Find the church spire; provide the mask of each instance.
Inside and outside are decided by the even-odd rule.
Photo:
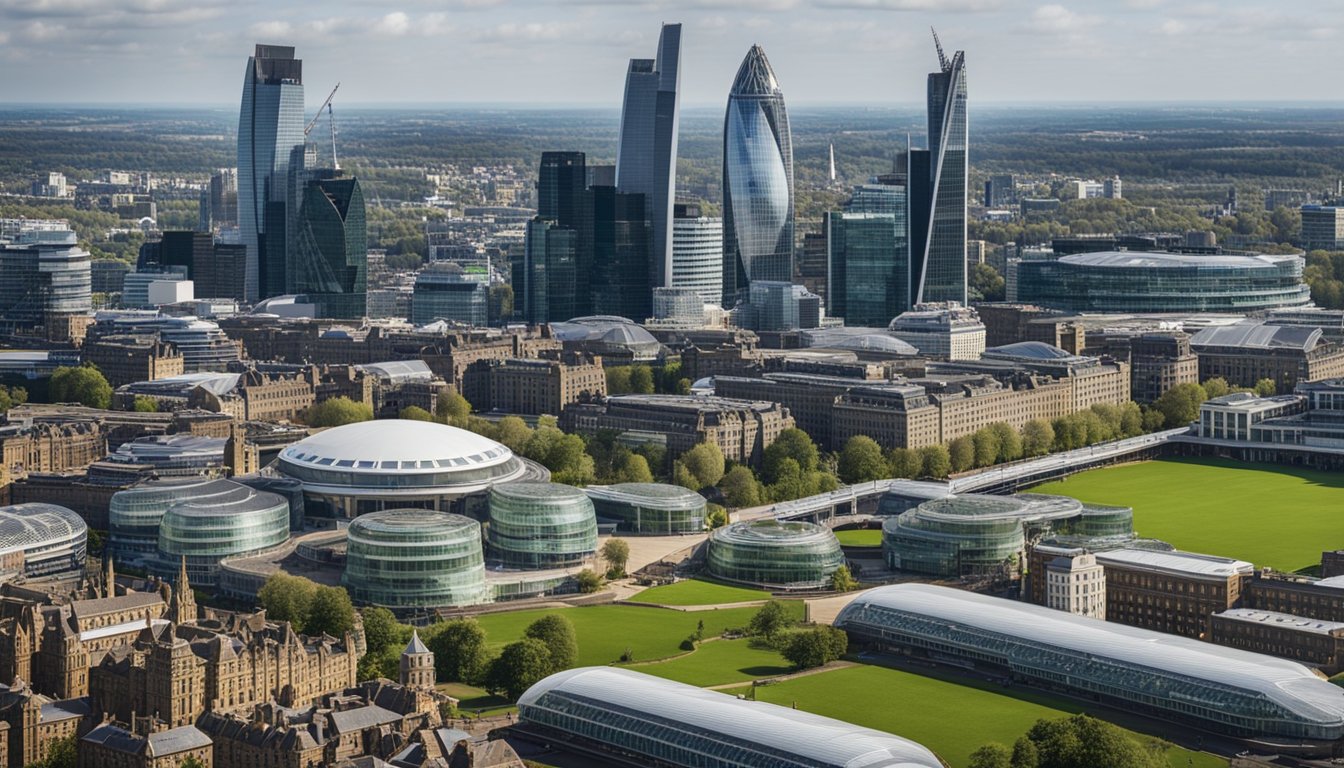
[[[194,623],[197,618],[197,607],[192,589],[189,583],[186,564],[185,556],[181,556],[179,570],[172,591],[172,603],[170,607],[170,619],[176,625]]]

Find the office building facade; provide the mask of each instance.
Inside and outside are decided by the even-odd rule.
[[[1316,250],[1339,250],[1344,240],[1344,207],[1311,205],[1301,207],[1302,233],[1303,246],[1307,251]]]
[[[967,95],[964,52],[956,51],[950,60],[946,57],[935,35],[941,70],[928,75],[927,88],[928,149],[926,155],[908,160],[911,185],[921,188],[911,196],[917,202],[911,207],[912,235],[911,280],[912,303],[954,301],[965,304],[967,299],[966,236],[967,226],[966,199],[968,176],[967,152],[968,148]],[[927,163],[927,177],[921,173]],[[927,219],[922,216],[927,204]]]
[[[847,325],[882,327],[909,308],[909,250],[906,188],[904,184],[857,186],[845,212],[829,212],[826,219],[827,265],[827,310],[829,316],[842,318]]]
[[[718,303],[721,299],[723,280],[723,219],[703,216],[698,203],[677,203],[674,207],[674,217],[672,221],[672,272],[671,287],[692,290],[701,298],[702,304]]]
[[[781,89],[761,46],[752,46],[740,67],[731,88],[725,117],[722,188],[724,220],[723,251],[723,305],[732,307],[745,293],[751,281],[761,280],[787,282],[792,278],[794,234],[793,153],[788,118]]]

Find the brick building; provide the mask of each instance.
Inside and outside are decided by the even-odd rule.
[[[623,395],[609,397],[603,403],[577,404],[566,407],[561,420],[562,428],[570,432],[591,432],[613,430],[640,435],[665,443],[669,456],[676,457],[702,442],[715,442],[727,460],[758,465],[764,451],[782,431],[796,425],[787,409],[774,402],[723,398],[662,395]]]
[[[1252,575],[1253,565],[1244,561],[1184,552],[1123,549],[1096,553],[1096,560],[1106,569],[1106,620],[1199,639],[1208,639],[1210,615],[1236,607]]]

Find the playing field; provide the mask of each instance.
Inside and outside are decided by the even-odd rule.
[[[680,643],[696,631],[698,622],[704,621],[704,637],[718,637],[725,629],[745,627],[758,608],[752,607],[697,611],[686,611],[634,606],[605,605],[599,606],[537,610],[489,614],[477,618],[487,635],[488,646],[494,651],[520,638],[528,625],[542,615],[559,613],[567,617],[574,625],[579,648],[578,666],[604,665],[617,661],[628,648],[635,661],[649,661],[681,654]],[[803,608],[801,601],[788,601],[789,609],[797,620],[802,620]]]
[[[836,536],[842,546],[861,547],[880,547],[882,542],[882,533],[880,529],[853,529],[849,530],[834,531]]]
[[[1058,718],[1080,710],[1081,706],[1062,700],[1054,700],[1020,689],[1004,689],[987,682],[975,686],[935,679],[909,672],[874,666],[858,666],[815,674],[756,688],[756,699],[808,711],[900,735],[927,746],[957,768],[966,768],[971,753],[985,742],[996,741],[1009,746],[1040,718]],[[1227,762],[1205,754],[1174,748],[1167,753],[1171,768],[1226,768]]]
[[[638,593],[631,599],[636,602],[651,603],[661,605],[680,606],[720,605],[741,602],[768,600],[771,596],[769,592],[724,584],[702,579],[686,579],[675,583],[651,588]]]
[[[1034,492],[1069,495],[1085,502],[1133,506],[1135,530],[1142,536],[1164,540],[1183,550],[1232,557],[1290,572],[1318,564],[1323,550],[1344,548],[1344,473],[1330,473],[1291,467],[1199,458],[1158,460],[1089,471],[1030,489]]]
[[[776,650],[752,648],[748,639],[718,640],[703,643],[693,652],[681,657],[656,663],[630,666],[633,670],[701,687],[706,687],[734,683],[743,683],[787,674],[794,669]]]

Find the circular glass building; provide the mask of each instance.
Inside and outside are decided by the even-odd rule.
[[[596,550],[597,532],[594,506],[583,490],[563,484],[523,482],[496,486],[491,489],[486,537],[491,560],[509,568],[544,569],[578,566],[589,560]]]
[[[1023,522],[1029,513],[1029,504],[1011,497],[967,495],[932,500],[885,522],[883,526],[883,552],[890,568],[943,577],[955,577],[992,572],[1020,560],[1025,543]]]
[[[282,450],[275,465],[280,473],[303,482],[307,515],[351,517],[383,509],[413,506],[450,511],[470,511],[462,500],[480,495],[496,483],[533,478],[548,479],[546,471],[515,456],[507,446],[465,430],[436,423],[407,420],[381,420],[350,424],[321,431]]]
[[[660,535],[694,533],[703,531],[706,512],[706,500],[699,494],[676,485],[656,483],[622,483],[609,486],[591,486],[585,491],[592,502],[598,519],[605,521],[616,521],[618,531],[637,534]]]
[[[813,589],[828,586],[833,573],[846,562],[836,536],[826,527],[806,522],[786,522],[769,519],[734,523],[715,530],[710,536],[708,551],[708,572],[719,579],[754,585],[790,589]]]
[[[1015,288],[1009,300],[1035,304],[1054,309],[1079,312],[1216,312],[1241,313],[1309,304],[1310,288],[1303,282],[1304,260],[1300,255],[1276,255],[1188,254],[1120,251],[1076,254],[1050,259],[1027,259],[1010,262],[1008,283]]]
[[[419,509],[398,509],[372,513],[353,520],[348,531],[346,564],[341,581],[356,602],[399,608],[429,608],[473,605],[488,601],[480,526],[477,522],[459,515]]]
[[[286,543],[289,535],[289,503],[280,496],[239,485],[228,493],[208,498],[179,502],[168,507],[161,520],[156,557],[150,568],[161,576],[170,577],[177,572],[179,562],[184,556],[191,581],[202,586],[213,586],[220,561],[224,558],[263,551]]]
[[[1116,538],[1134,537],[1132,508],[1086,504],[1073,532],[1078,535],[1092,537]]]
[[[239,484],[223,479],[170,477],[149,481],[113,494],[109,503],[109,552],[118,564],[130,564],[143,559],[153,557],[158,548],[160,524],[167,509],[175,503],[191,500],[198,501],[238,493]]]
[[[33,577],[81,571],[85,567],[88,529],[85,521],[69,508],[47,503],[23,503],[0,508],[0,582],[18,575]]]

